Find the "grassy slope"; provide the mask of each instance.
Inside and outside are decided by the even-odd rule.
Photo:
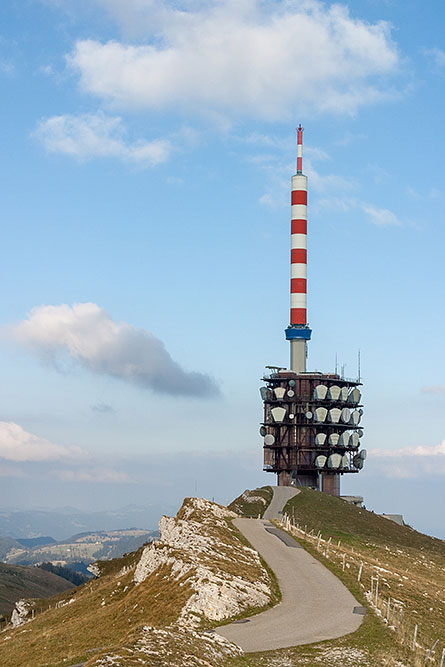
[[[52,573],[37,568],[12,565],[0,563],[0,614],[9,615],[14,608],[16,601],[22,598],[48,598],[56,594],[67,590],[73,587],[72,583]]]
[[[5,667],[34,667],[45,665],[53,667],[78,663],[89,659],[88,664],[96,664],[95,656],[111,652],[125,655],[124,647],[132,646],[136,638],[141,638],[143,625],[162,628],[175,622],[192,592],[187,580],[188,575],[177,581],[170,577],[171,566],[165,566],[152,573],[144,582],[137,586],[133,583],[134,569],[117,579],[116,575],[125,567],[130,567],[140,559],[142,550],[119,559],[98,563],[102,574],[98,579],[79,587],[68,596],[76,599],[75,603],[56,609],[54,604],[67,596],[61,596],[37,605],[36,619],[14,631],[8,630],[7,635],[12,638],[4,642],[0,634],[0,666]],[[228,520],[225,528],[217,527],[201,516],[206,535],[217,537],[221,543],[219,552],[220,558],[211,556],[212,566],[248,580],[257,581],[262,575],[258,565],[247,565],[231,557],[242,547],[237,532]],[[213,627],[215,623],[203,618],[201,630]],[[200,521],[199,515],[196,511],[191,518]],[[177,516],[181,519],[184,511],[182,507]],[[182,559],[185,555],[178,551],[178,557]],[[135,664],[126,658],[125,664]]]
[[[258,518],[259,516],[263,517],[264,512],[270,503],[274,492],[270,486],[266,486],[252,490],[246,490],[228,506],[229,509],[242,516],[250,518]]]

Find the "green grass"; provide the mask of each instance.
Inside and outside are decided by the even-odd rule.
[[[273,490],[269,485],[252,490],[246,490],[228,506],[228,508],[241,516],[248,518],[254,518],[263,517],[265,511],[271,502],[273,495]]]

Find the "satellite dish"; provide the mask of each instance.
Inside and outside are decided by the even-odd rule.
[[[341,461],[341,468],[348,468],[349,466],[349,462],[348,457],[347,455],[343,455]]]
[[[305,414],[306,419],[311,420],[313,417],[313,413],[311,411],[307,411]]]
[[[340,398],[342,401],[346,401],[348,396],[349,388],[346,386],[341,389]]]
[[[350,446],[355,447],[357,447],[359,444],[359,435],[357,432],[353,432],[350,438]]]
[[[363,409],[360,408],[359,411],[359,412],[362,417],[363,413]]]
[[[267,429],[263,426],[261,426],[259,430],[260,435],[263,437],[267,434]]]
[[[360,412],[357,410],[353,410],[351,414],[351,420],[352,424],[356,425],[356,427],[359,423],[361,418]]]
[[[347,399],[349,403],[354,404],[355,404],[359,403],[361,398],[361,394],[359,390],[355,387],[356,388],[353,388],[349,394]]]
[[[363,461],[360,456],[359,454],[358,454],[354,456],[353,460],[353,464],[355,468],[362,469],[363,467]]]
[[[269,446],[273,445],[275,442],[275,437],[271,434],[266,434],[264,438],[264,445]]]
[[[318,433],[315,437],[315,444],[318,445],[324,445],[327,437],[326,433]]]
[[[351,414],[350,409],[346,407],[341,410],[341,421],[347,424],[350,422]]]
[[[328,444],[336,446],[338,442],[340,437],[338,433],[332,433],[329,435]]]
[[[363,437],[364,433],[362,429],[359,429],[358,432],[359,437]]]
[[[262,387],[259,389],[262,400],[265,401],[267,398],[268,391],[267,387]]]
[[[285,416],[286,412],[285,408],[281,407],[275,407],[271,409],[271,413],[273,418],[275,422],[282,422]]]
[[[328,412],[326,408],[322,407],[317,407],[314,413],[314,421],[321,422],[325,422],[326,418]]]
[[[335,453],[330,455],[328,459],[327,464],[329,468],[339,468],[341,465],[342,460],[342,456],[339,454]]]
[[[277,387],[273,389],[275,396],[275,397],[280,400],[284,397],[286,389],[282,387]]]
[[[329,420],[333,423],[337,423],[339,422],[342,411],[338,408],[332,408],[329,412]]]
[[[316,457],[315,461],[315,465],[317,468],[321,468],[325,466],[327,458],[327,457],[323,455],[320,455]]]
[[[291,379],[288,384],[290,385],[288,386],[294,387],[296,384],[295,380]]]
[[[296,416],[292,413],[289,413],[288,417],[290,418],[288,419],[294,419],[295,417]]]
[[[359,455],[362,461],[366,460],[367,456],[367,451],[366,449],[362,449],[359,453]]]
[[[290,390],[287,392],[287,396],[292,398],[295,394],[296,393],[292,390]]]
[[[345,431],[339,436],[338,446],[343,447],[347,447],[349,442],[350,434],[346,431]]]
[[[328,399],[337,401],[339,399],[341,391],[340,387],[334,385],[329,388],[329,389],[327,393],[327,397]]]
[[[324,400],[326,397],[327,391],[328,389],[326,385],[317,385],[314,390],[314,399],[317,400]]]

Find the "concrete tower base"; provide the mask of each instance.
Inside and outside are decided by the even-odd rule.
[[[335,473],[331,474],[323,473],[322,476],[322,488],[321,490],[325,493],[335,496],[340,496],[340,474]]]

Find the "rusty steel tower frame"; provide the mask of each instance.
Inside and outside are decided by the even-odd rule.
[[[278,485],[309,486],[333,495],[340,495],[340,479],[343,474],[360,472],[366,457],[366,450],[360,448],[360,439],[363,433],[360,423],[363,412],[361,404],[360,379],[347,379],[336,373],[326,374],[306,371],[307,346],[312,334],[307,321],[307,180],[302,170],[303,129],[300,124],[297,130],[297,173],[292,177],[291,198],[291,267],[290,290],[290,323],[284,332],[290,344],[290,368],[266,367],[270,372],[263,377],[264,386],[260,390],[264,405],[264,418],[260,430],[263,439],[264,471],[276,473]]]

